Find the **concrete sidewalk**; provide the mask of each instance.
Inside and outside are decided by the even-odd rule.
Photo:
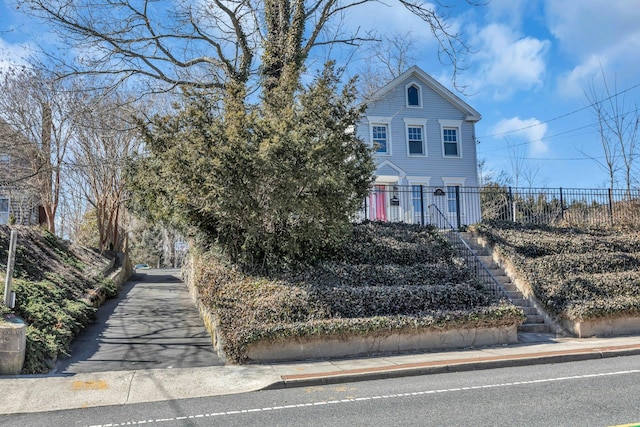
[[[530,343],[459,351],[415,354],[280,364],[137,370],[43,376],[0,377],[0,414],[35,412],[137,403],[238,393],[267,389],[320,385],[408,376],[548,363],[554,363],[630,355],[640,355],[640,336],[583,339],[546,337]]]

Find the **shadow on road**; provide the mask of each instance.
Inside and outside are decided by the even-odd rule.
[[[121,289],[117,297],[106,301],[98,310],[96,322],[85,329],[74,339],[71,348],[71,357],[60,359],[51,374],[62,374],[162,368],[184,368],[223,365],[213,349],[210,336],[204,327],[185,285],[179,278],[179,269],[150,269],[136,272]]]

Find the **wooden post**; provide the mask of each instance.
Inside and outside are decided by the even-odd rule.
[[[15,295],[12,291],[12,279],[15,260],[17,233],[16,229],[11,231],[10,241],[9,252],[7,264],[7,270],[5,283],[4,298],[4,304],[10,308],[14,308],[15,304]]]

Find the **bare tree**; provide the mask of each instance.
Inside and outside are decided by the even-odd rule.
[[[123,206],[125,199],[125,187],[122,172],[127,157],[139,150],[141,142],[137,137],[137,132],[132,119],[135,113],[132,106],[121,96],[112,94],[105,96],[97,96],[89,100],[82,116],[82,125],[77,128],[78,138],[70,149],[72,157],[70,164],[74,171],[74,177],[78,187],[84,194],[84,198],[88,204],[88,211],[95,215],[99,250],[122,250],[125,236],[121,233],[127,216]]]
[[[54,234],[56,229],[55,221],[62,183],[62,166],[65,159],[67,148],[74,135],[76,111],[78,106],[76,97],[79,92],[72,82],[63,82],[46,73],[23,68],[14,68],[0,75],[0,116],[21,138],[16,142],[31,161],[31,177],[25,177],[33,180],[46,216],[47,228]]]
[[[540,168],[539,165],[535,165],[526,162],[526,144],[515,144],[505,136],[505,140],[507,143],[511,171],[513,182],[515,187],[519,187],[523,180],[528,188],[532,188],[537,185]]]
[[[60,2],[56,0],[18,0],[19,7],[54,24],[61,37],[72,48],[66,52],[82,52],[73,66],[66,58],[54,57],[67,67],[66,74],[86,73],[114,77],[121,81],[135,76],[159,83],[153,88],[165,90],[184,85],[199,88],[215,88],[225,90],[262,79],[264,90],[272,90],[283,77],[288,81],[294,81],[314,47],[336,44],[357,46],[374,38],[356,32],[342,37],[326,37],[334,32],[323,31],[343,18],[354,8],[363,7],[380,0],[214,0],[207,2],[176,1],[169,4],[155,1],[111,0],[98,0],[91,2]],[[442,0],[427,4],[421,0],[394,0],[423,20],[438,44],[441,60],[453,66],[453,83],[459,70],[463,69],[462,58],[469,50],[463,36],[451,27],[447,11],[453,6]],[[466,0],[468,4],[477,5],[473,0]]]
[[[640,123],[640,117],[637,104],[629,105],[624,96],[619,94],[614,80],[614,88],[610,88],[603,71],[601,69],[603,89],[598,92],[593,81],[585,92],[585,96],[596,119],[596,125],[604,156],[604,162],[593,156],[589,156],[608,172],[610,189],[615,187],[620,173],[626,190],[630,192],[633,185],[638,182],[633,174],[638,153],[638,134]]]
[[[376,91],[408,69],[412,65],[416,62],[416,57],[414,53],[418,39],[409,31],[405,33],[393,33],[383,37],[379,43],[370,44],[366,57],[368,57],[364,69],[360,72],[361,78],[360,82],[361,86],[360,90],[366,100]]]

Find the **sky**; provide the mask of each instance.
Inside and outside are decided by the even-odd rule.
[[[608,173],[600,164],[604,156],[597,128],[598,123],[586,93],[592,88],[599,99],[605,98],[602,83],[606,81],[612,94],[619,93],[614,99],[629,112],[635,110],[640,99],[640,0],[490,0],[482,6],[471,6],[462,0],[440,0],[453,6],[446,9],[451,26],[462,34],[473,52],[464,58],[466,68],[458,76],[458,83],[467,87],[463,93],[456,92],[451,83],[452,68],[439,62],[435,54],[437,48],[426,25],[397,3],[389,0],[383,3],[372,3],[352,9],[345,25],[352,28],[372,29],[382,33],[410,33],[415,39],[415,63],[480,112],[483,118],[476,126],[478,157],[485,164],[483,171],[497,173],[502,172],[511,177],[511,185],[556,188],[604,188],[608,186]],[[8,63],[14,63],[36,44],[54,44],[55,38],[42,26],[31,21],[6,0],[0,0],[0,69]],[[357,57],[349,66],[358,67]]]

